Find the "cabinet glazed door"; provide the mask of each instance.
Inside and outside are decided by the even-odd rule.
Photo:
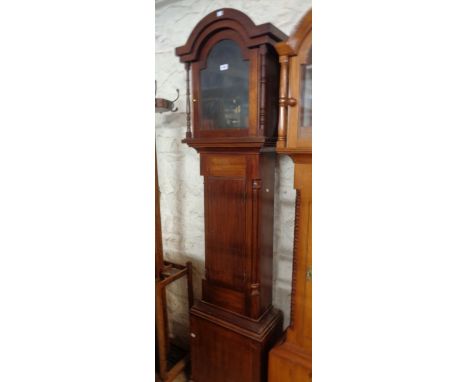
[[[310,34],[303,42],[300,48],[298,55],[291,58],[290,65],[290,97],[294,98],[297,102],[296,106],[289,108],[289,114],[290,118],[288,124],[288,147],[294,147],[298,148],[311,146],[312,132],[312,59],[311,36]]]
[[[256,134],[256,120],[257,116],[256,109],[257,84],[253,81],[257,64],[257,56],[256,52],[245,47],[239,34],[231,30],[226,30],[214,36],[209,38],[201,50],[198,61],[193,63],[193,112],[194,132],[197,137],[238,137]]]
[[[241,48],[235,41],[229,39],[225,39],[218,42],[211,48],[206,61],[206,66],[200,70],[200,127],[203,130],[222,129],[246,129],[248,125],[249,105],[249,62],[243,58]]]

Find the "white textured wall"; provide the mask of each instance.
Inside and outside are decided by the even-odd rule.
[[[235,8],[245,13],[257,24],[270,22],[289,35],[297,23],[310,6],[310,2],[303,0],[246,0],[242,1],[190,0],[156,0],[156,74],[158,97],[170,99],[175,98],[177,88],[180,89],[180,98],[176,103],[177,113],[156,114],[156,140],[161,198],[162,230],[165,258],[175,262],[193,261],[194,269],[194,280],[195,298],[201,298],[201,280],[204,269],[204,230],[203,181],[200,175],[199,156],[196,151],[181,143],[185,135],[186,124],[185,105],[185,73],[184,66],[175,55],[174,48],[184,44],[195,25],[207,14],[220,8]],[[292,161],[287,157],[281,156],[277,158],[276,173],[275,202],[274,267],[274,284],[273,299],[274,305],[282,310],[285,316],[285,326],[289,323],[294,212],[293,168]],[[171,335],[183,339],[186,335],[188,328],[188,313],[185,280],[181,280],[170,286],[168,290],[169,315],[172,323]]]

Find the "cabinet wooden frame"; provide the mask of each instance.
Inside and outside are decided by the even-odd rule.
[[[301,45],[298,52],[296,56],[291,56],[289,59],[289,96],[297,101],[295,107],[289,107],[288,118],[288,126],[298,126],[298,128],[287,128],[286,148],[293,148],[298,149],[302,148],[306,149],[310,148],[311,136],[311,129],[307,129],[308,134],[301,137],[299,134],[300,115],[302,106],[300,100],[302,91],[301,70],[302,65],[305,65],[308,57],[309,49],[311,49],[312,39],[312,34],[305,35]],[[308,49],[305,47],[311,47]]]
[[[255,103],[257,98],[256,76],[257,72],[257,52],[249,49],[245,47],[245,41],[240,38],[238,33],[232,30],[224,30],[207,40],[206,44],[202,46],[199,61],[192,63],[193,99],[193,107],[194,135],[198,137],[235,137],[252,136],[256,134],[257,118],[257,114],[250,112],[248,126],[242,126],[241,128],[210,130],[205,130],[200,127],[201,111],[200,82],[201,70],[206,69],[206,63],[207,57],[214,45],[223,40],[227,39],[236,42],[241,49],[244,60],[249,61],[249,110],[255,107]]]
[[[256,26],[248,16],[234,9],[225,8],[211,13],[201,20],[193,30],[186,44],[175,49],[176,55],[180,57],[180,61],[191,66],[192,82],[192,97],[191,102],[193,110],[193,136],[199,141],[203,138],[211,139],[244,138],[248,143],[260,139],[260,143],[274,146],[276,141],[277,123],[277,102],[279,82],[279,68],[274,44],[285,39],[286,35],[269,23]],[[249,61],[249,127],[242,129],[220,129],[221,131],[201,129],[200,116],[200,71],[205,67],[207,56],[214,45],[218,42],[227,38],[237,43],[243,54],[243,58]],[[274,115],[270,115],[264,111],[274,105],[270,112]],[[190,137],[185,143],[192,144]],[[224,13],[220,16],[215,15],[220,11]]]
[[[301,87],[300,67],[305,61],[312,46],[312,12],[310,9],[303,17],[289,39],[276,45],[276,49],[279,55],[279,59],[281,67],[280,78],[280,93],[279,98],[280,112],[278,124],[278,141],[276,146],[278,153],[289,154],[295,152],[311,153],[311,135],[298,140],[297,135],[299,128],[300,101]]]
[[[198,382],[209,380],[213,382],[245,381],[250,382],[266,381],[268,352],[281,333],[282,313],[272,307],[272,269],[275,147],[277,132],[279,73],[278,57],[273,45],[288,37],[271,24],[256,25],[242,12],[227,8],[210,13],[197,24],[184,46],[176,48],[176,53],[191,71],[193,99],[187,100],[192,109],[193,133],[188,125],[187,139],[182,140],[200,153],[200,170],[204,180],[205,242],[205,276],[202,281],[202,299],[195,304],[191,311],[192,380]],[[202,129],[201,117],[201,72],[206,66],[210,51],[222,40],[232,40],[238,45],[243,59],[248,61],[248,108],[247,127]],[[242,353],[237,364],[232,362],[236,350]]]
[[[289,155],[294,160],[294,187],[296,191],[295,221],[291,304],[291,322],[282,341],[273,348],[269,356],[269,382],[284,382],[311,381],[312,377],[312,280],[311,276],[312,264],[312,153],[311,126],[302,137],[298,133],[300,128],[301,88],[302,84],[300,72],[301,66],[305,64],[311,52],[312,40],[312,11],[310,10],[304,16],[289,39],[276,45],[281,66],[279,133],[278,132],[277,153]]]

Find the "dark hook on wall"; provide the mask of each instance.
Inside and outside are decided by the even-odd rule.
[[[176,89],[177,95],[177,97],[172,101],[162,98],[155,98],[155,111],[159,113],[167,112],[168,111],[175,112],[179,109],[176,107],[174,107],[174,102],[178,100],[179,98],[179,89]]]

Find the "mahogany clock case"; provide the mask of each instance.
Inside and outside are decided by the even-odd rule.
[[[196,382],[209,381],[213,382],[266,381],[268,352],[282,332],[282,313],[272,307],[272,270],[275,146],[277,134],[279,76],[278,56],[273,45],[287,37],[271,24],[255,25],[249,17],[235,9],[222,9],[209,14],[196,25],[185,45],[176,49],[176,54],[186,66],[188,80],[191,69],[192,86],[187,88],[187,94],[192,94],[187,103],[188,117],[187,138],[183,141],[200,152],[201,174],[204,179],[205,244],[205,276],[202,283],[202,300],[196,303],[191,311],[191,328],[192,380]],[[193,131],[190,129],[193,116]]]
[[[269,356],[269,382],[284,382],[311,381],[312,377],[312,280],[311,276],[312,260],[312,146],[311,138],[312,124],[311,82],[312,78],[312,12],[308,11],[304,16],[289,39],[275,45],[280,57],[281,69],[279,133],[277,145],[277,152],[291,157],[294,162],[294,187],[296,191],[296,200],[291,304],[291,322],[283,342],[274,347]]]

